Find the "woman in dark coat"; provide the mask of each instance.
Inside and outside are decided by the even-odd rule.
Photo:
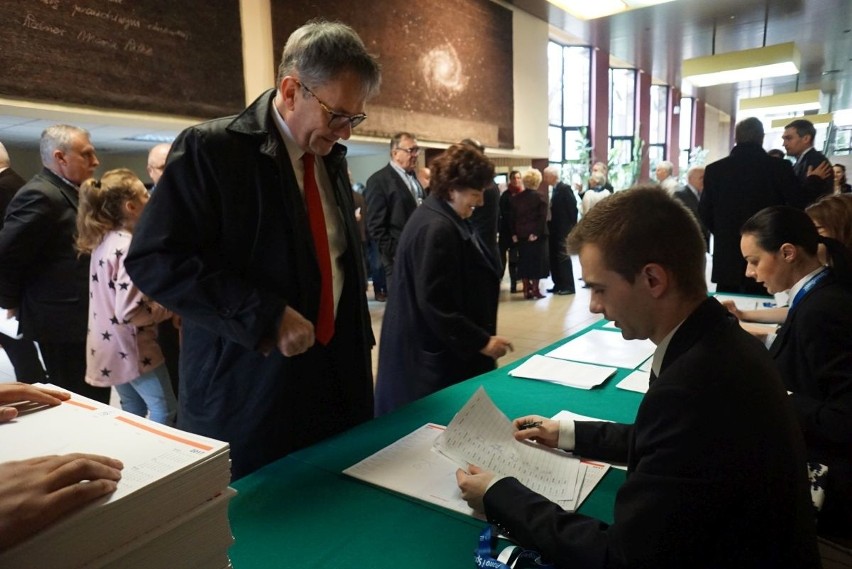
[[[549,275],[548,250],[546,231],[547,204],[537,190],[542,180],[542,173],[536,169],[530,169],[522,175],[524,190],[512,199],[513,240],[518,245],[518,275],[523,281],[525,299],[539,299],[544,297],[539,288],[539,279],[545,278]]]
[[[472,229],[467,220],[483,199],[483,188],[492,182],[494,165],[471,145],[454,145],[429,164],[432,171],[430,194],[407,222],[400,238],[388,302],[383,321],[375,392],[376,414],[380,415],[453,384],[494,369],[496,359],[506,354],[512,347],[507,339],[496,335],[496,322],[501,274],[500,263]]]
[[[509,174],[509,179],[506,190],[501,194],[499,199],[498,242],[503,274],[508,266],[510,279],[510,293],[517,293],[517,258],[518,258],[516,245],[512,238],[513,232],[511,200],[523,190],[520,171],[513,170]]]

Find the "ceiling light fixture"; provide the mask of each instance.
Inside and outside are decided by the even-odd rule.
[[[827,124],[831,122],[833,118],[833,113],[825,113],[821,114],[816,114],[796,116],[774,119],[771,122],[771,129],[785,128],[787,124],[795,120],[804,119],[810,121],[813,125],[822,124]]]
[[[819,111],[821,107],[821,91],[816,89],[790,93],[786,93],[752,98],[740,99],[738,106],[739,112],[752,116],[770,114],[779,114],[802,113],[809,111]]]
[[[694,58],[682,61],[682,77],[698,87],[702,87],[782,76],[794,75],[799,72],[800,54],[794,42]]]
[[[616,14],[627,11],[674,1],[675,0],[597,0],[593,1],[585,0],[547,0],[552,4],[560,8],[575,17],[582,20],[587,20],[599,18]]]

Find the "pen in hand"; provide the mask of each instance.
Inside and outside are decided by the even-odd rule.
[[[518,428],[519,430],[523,430],[532,428],[539,427],[543,424],[542,421],[533,421],[531,422],[527,422],[520,424]]]

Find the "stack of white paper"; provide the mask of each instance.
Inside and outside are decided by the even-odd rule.
[[[549,357],[621,368],[634,369],[654,353],[655,345],[649,340],[625,340],[620,334],[610,331],[596,329],[588,332],[562,345],[546,354]]]
[[[446,428],[435,424],[428,424],[358,463],[346,469],[344,473],[364,481],[468,515],[476,515],[462,499],[456,481],[455,473],[458,468],[467,469],[470,463],[506,476],[514,476],[530,488],[551,499],[568,511],[575,510],[590,493],[609,468],[606,464],[583,460],[558,450],[551,449],[532,443],[516,441],[513,436],[515,429],[509,421],[494,405],[481,387]]]
[[[0,462],[76,452],[105,455],[123,461],[124,467],[116,492],[52,526],[25,542],[0,555],[0,566],[7,569],[32,567],[66,569],[88,567],[140,568],[144,567],[197,568],[227,568],[230,564],[227,551],[232,542],[227,516],[227,503],[235,492],[227,487],[230,481],[229,446],[225,443],[164,426],[72,393],[72,399],[56,407],[44,407],[22,413],[15,421],[0,425]]]
[[[590,389],[601,384],[608,378],[617,372],[616,368],[580,363],[538,355],[534,355],[516,368],[510,371],[509,375],[515,377],[545,381],[582,389]]]

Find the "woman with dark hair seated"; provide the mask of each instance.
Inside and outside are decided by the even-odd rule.
[[[385,414],[400,406],[448,386],[494,369],[496,360],[513,348],[507,339],[495,334],[500,281],[502,273],[500,263],[467,222],[474,209],[483,203],[483,188],[492,183],[494,169],[492,163],[474,147],[462,144],[453,146],[431,162],[430,194],[407,222],[399,241],[390,292],[382,327],[375,397],[377,415]]]
[[[812,220],[803,211],[785,206],[775,206],[760,211],[747,221],[741,231],[741,250],[747,263],[746,274],[764,284],[770,293],[788,290],[791,300],[788,314],[769,350],[778,366],[796,412],[808,446],[808,461],[826,466],[825,501],[818,517],[818,531],[822,537],[852,539],[852,333],[852,265],[849,251],[836,240],[820,236]],[[819,244],[824,244],[830,266],[824,266],[818,255]]]

